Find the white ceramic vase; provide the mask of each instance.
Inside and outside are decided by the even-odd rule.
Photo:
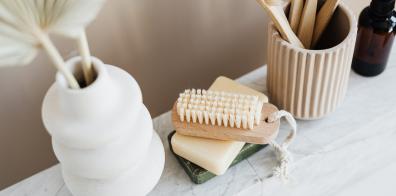
[[[125,71],[114,66],[104,64],[98,59],[93,57],[93,66],[97,74],[96,80],[90,86],[76,90],[68,88],[65,78],[60,74],[56,74],[56,81],[49,89],[44,99],[42,113],[44,125],[52,137],[52,143],[55,154],[61,164],[64,181],[71,192],[75,196],[122,196],[145,195],[153,188],[160,178],[164,164],[164,150],[160,139],[153,129],[151,116],[143,103],[140,89],[136,81]],[[75,57],[66,62],[67,66],[79,77],[83,77],[80,64],[81,57]]]

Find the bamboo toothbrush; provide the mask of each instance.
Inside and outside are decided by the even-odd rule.
[[[305,3],[304,7],[299,26],[297,35],[305,47],[305,48],[310,49],[311,47],[312,39],[315,26],[316,13],[317,9],[317,0],[306,0]]]
[[[289,22],[291,27],[293,31],[293,32],[297,33],[301,17],[302,12],[303,10],[304,4],[304,0],[291,0],[290,10],[289,15]]]
[[[321,7],[319,12],[317,15],[317,20],[316,18],[314,33],[312,45],[313,46],[315,47],[331,19],[340,1],[341,0],[326,0],[322,7]]]
[[[240,94],[230,92],[198,90],[192,89],[188,89],[183,93],[181,93],[172,110],[172,121],[175,128],[178,133],[185,135],[224,140],[234,140],[260,144],[264,144],[270,140],[277,132],[277,128],[278,124],[274,123],[267,123],[265,120],[269,114],[277,111],[276,107],[270,104],[266,104],[256,96]]]
[[[284,39],[293,45],[295,45],[299,47],[304,48],[304,46],[293,31],[289,24],[288,20],[283,10],[282,5],[283,1],[281,0],[257,0],[259,4],[263,7],[270,16],[276,27],[280,33],[283,39]]]

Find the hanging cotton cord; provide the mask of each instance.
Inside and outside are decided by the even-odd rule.
[[[288,112],[282,110],[271,114],[268,118],[268,122],[271,123],[281,119],[283,117],[285,117],[292,129],[290,133],[287,137],[283,142],[282,144],[279,144],[274,140],[269,143],[274,149],[278,159],[279,159],[279,164],[278,166],[274,168],[274,176],[280,177],[283,181],[287,182],[289,178],[289,165],[292,161],[292,158],[287,148],[296,136],[297,132],[297,124],[295,120],[292,115]]]

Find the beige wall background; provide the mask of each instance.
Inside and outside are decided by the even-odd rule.
[[[255,0],[202,0],[198,1],[170,0],[163,1],[153,0],[110,0],[106,5],[96,20],[88,29],[88,34],[92,53],[106,63],[116,65],[126,70],[134,76],[141,86],[145,103],[154,117],[168,110],[179,92],[186,88],[193,87],[206,88],[217,76],[222,75],[235,78],[260,66],[265,63],[266,39],[266,25],[267,17],[258,5]],[[24,67],[2,68],[0,72],[0,190],[56,163],[51,147],[49,137],[42,125],[40,109],[42,100],[46,91],[54,80],[55,71],[44,54],[40,54],[38,58],[28,66]],[[75,55],[73,42],[60,38],[54,38],[65,59]],[[347,0],[356,13],[370,0]]]

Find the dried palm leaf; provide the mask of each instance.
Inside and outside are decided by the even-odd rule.
[[[32,61],[41,46],[48,54],[56,68],[65,76],[71,88],[79,88],[79,85],[71,72],[65,66],[64,61],[48,36],[51,32],[71,37],[79,38],[84,31],[85,26],[94,19],[97,13],[105,0],[0,0],[0,65],[13,65],[17,64],[24,65]]]

